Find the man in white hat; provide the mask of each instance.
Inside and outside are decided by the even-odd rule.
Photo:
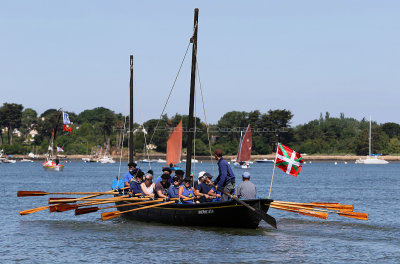
[[[205,173],[206,173],[205,171],[201,171],[201,173],[200,171],[198,175],[198,179],[196,182],[195,180],[193,184],[195,195],[198,195],[195,193],[198,193],[198,186],[203,182],[206,177]]]
[[[251,182],[250,181],[250,173],[246,171],[242,175],[242,182],[238,185],[237,190],[237,196],[241,199],[255,199],[256,197],[256,186]]]

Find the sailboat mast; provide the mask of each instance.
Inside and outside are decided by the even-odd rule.
[[[133,142],[133,55],[130,55],[130,103],[129,122],[129,159],[128,157],[129,163],[133,162],[133,158],[134,154],[133,149],[134,149]]]
[[[371,149],[372,134],[371,117],[371,114],[370,116],[370,120],[369,135],[369,155],[370,157],[372,152]]]
[[[56,134],[59,126],[59,124],[61,117],[62,113],[61,109],[57,110],[59,111],[55,128],[53,128],[52,135],[50,141],[49,157],[53,157],[54,153],[54,149],[53,151],[54,146],[54,142],[56,138]]]
[[[193,131],[194,125],[194,106],[195,84],[196,76],[197,56],[196,58],[197,52],[197,43],[198,21],[198,15],[199,9],[195,7],[194,12],[194,32],[192,37],[190,41],[193,43],[192,50],[192,60],[191,75],[190,96],[189,113],[188,128],[187,147],[186,170],[186,176],[188,177],[191,172],[191,164],[193,148],[193,136],[196,131]]]

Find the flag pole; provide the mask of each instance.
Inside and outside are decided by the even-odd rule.
[[[268,199],[270,198],[272,188],[274,173],[276,165],[276,159],[278,151],[279,141],[277,144],[276,151],[276,155],[275,157],[273,171],[271,181],[270,188],[269,192]]]

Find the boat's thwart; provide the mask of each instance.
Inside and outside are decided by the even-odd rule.
[[[150,222],[157,222],[175,225],[194,226],[225,227],[250,228],[257,228],[262,218],[244,206],[233,200],[230,201],[193,204],[181,204],[177,203],[125,213],[123,216],[129,219]],[[253,199],[249,200],[242,200],[249,205],[261,211],[266,214],[268,211],[270,203],[274,200],[266,199]],[[117,208],[121,212],[145,206],[146,205],[131,205]],[[115,203],[118,204],[124,204],[129,202],[123,201]]]

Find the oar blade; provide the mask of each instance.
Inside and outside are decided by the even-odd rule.
[[[356,219],[363,220],[367,221],[368,219],[368,213],[349,212],[342,212],[340,213],[336,213],[339,215],[345,217],[347,217]]]
[[[75,198],[49,198],[48,203],[49,204],[66,203],[75,203],[77,199]]]
[[[119,216],[122,214],[118,211],[115,211],[111,212],[106,212],[101,214],[102,220],[105,221]]]
[[[35,196],[41,196],[49,194],[47,192],[39,191],[18,191],[17,193],[17,197]]]
[[[75,209],[75,213],[76,217],[78,215],[90,213],[95,212],[96,212],[100,209],[97,207],[89,207],[87,208],[79,208]]]
[[[299,214],[305,215],[327,220],[328,218],[328,213],[316,212],[311,211],[299,210]]]
[[[35,209],[30,209],[18,212],[21,214],[19,215],[25,215],[33,213],[44,210],[48,208],[48,206],[42,206],[44,207],[33,208]]]
[[[265,217],[263,218],[265,222],[266,221],[269,224],[276,229],[277,229],[277,225],[276,220],[275,218],[268,214],[265,214]]]
[[[78,207],[78,205],[74,204],[61,204],[53,206],[55,207],[55,211],[57,212],[61,212],[77,209]]]

